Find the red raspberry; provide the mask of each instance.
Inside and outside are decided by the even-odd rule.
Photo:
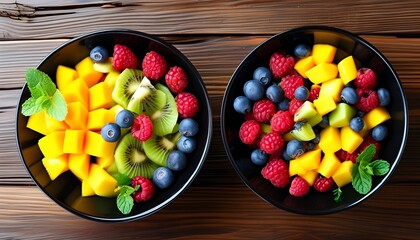
[[[269,66],[274,78],[279,79],[286,75],[293,69],[295,62],[293,57],[289,56],[282,55],[282,54],[277,52],[271,55],[269,62]]]
[[[249,121],[245,121],[241,126],[239,130],[239,136],[242,142],[249,145],[254,143],[261,133],[262,132],[260,124],[257,121],[253,120],[247,120]]]
[[[289,112],[293,117],[294,115],[299,108],[303,105],[304,101],[302,101],[298,100],[294,98],[290,101],[289,106]]]
[[[134,69],[139,67],[139,61],[137,57],[132,51],[131,49],[124,45],[118,44],[117,43],[114,47],[113,57],[112,64],[113,68],[118,71],[122,71],[127,68],[129,68]]]
[[[316,85],[312,85],[309,95],[308,100],[312,102],[317,99],[318,99],[320,91],[320,86]]]
[[[270,121],[271,129],[281,134],[285,134],[286,133],[292,129],[294,125],[294,121],[292,115],[287,111],[277,111],[273,116]]]
[[[369,135],[365,137],[363,141],[359,146],[357,150],[354,152],[357,152],[359,154],[367,147],[371,144],[374,144],[376,149],[376,153],[375,153],[373,161],[379,159],[379,153],[381,146],[380,142],[377,141],[373,139],[374,138],[370,135]]]
[[[182,68],[177,66],[173,66],[175,67],[171,67],[165,76],[165,81],[170,90],[174,93],[179,93],[183,91],[187,86],[188,85],[188,81],[187,76]]]
[[[274,159],[270,161],[262,168],[261,173],[263,177],[271,182],[275,187],[279,187],[283,188],[284,187],[288,184],[290,180],[289,171],[289,167],[283,160],[279,159]]]
[[[294,196],[301,197],[305,195],[309,192],[310,188],[309,184],[302,178],[298,176],[292,180],[291,185],[289,189],[289,193]]]
[[[167,71],[168,70],[168,66],[166,61],[164,57],[158,53],[154,51],[149,51],[145,56],[142,63],[142,69],[146,77],[152,80],[156,81],[163,77]]]
[[[367,112],[375,108],[379,105],[379,99],[376,91],[368,89],[357,88],[356,91],[359,97],[359,101],[355,104],[356,108],[362,111]]]
[[[368,68],[362,68],[357,71],[357,76],[354,82],[357,88],[363,88],[374,89],[376,85],[377,79],[376,75],[374,71]]]
[[[355,150],[353,153],[350,153],[342,149],[340,149],[340,150],[336,152],[336,156],[342,161],[346,161],[349,160],[353,162],[354,163],[356,163],[357,154]]]
[[[153,134],[153,124],[149,117],[148,116],[144,114],[139,114],[134,120],[131,130],[131,132],[133,136],[134,137],[140,141],[147,141]]]
[[[153,184],[151,180],[141,176],[137,176],[132,178],[132,187],[136,187],[138,184],[140,187],[133,195],[133,199],[137,202],[146,201],[150,199],[154,194],[155,193],[155,189]]]
[[[300,86],[304,86],[304,81],[302,77],[298,75],[287,75],[281,79],[280,85],[281,87],[284,91],[284,95],[289,99],[293,99],[294,97],[295,90]]]
[[[275,113],[276,111],[276,107],[274,103],[271,100],[267,99],[263,99],[256,102],[253,107],[253,113],[255,120],[259,121],[260,122],[266,122],[270,121],[270,120]]]
[[[284,144],[284,140],[283,140],[282,136],[275,132],[271,132],[266,134],[261,138],[260,145],[261,150],[268,154],[272,154],[279,150],[283,148]]]
[[[195,116],[199,109],[199,104],[197,98],[192,94],[188,92],[181,92],[175,97],[176,105],[177,103],[178,112],[182,118],[190,118]]]
[[[326,178],[320,175],[319,174],[315,181],[313,186],[315,190],[316,190],[320,192],[325,192],[331,189],[331,188],[334,184],[334,182],[333,178]]]

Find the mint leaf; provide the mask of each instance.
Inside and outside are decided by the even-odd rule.
[[[26,81],[30,90],[32,95],[32,90],[38,91],[42,91],[43,95],[49,96],[53,96],[53,95],[57,89],[56,90],[56,85],[55,85],[47,74],[35,68],[28,68],[26,72]],[[36,98],[40,96],[36,95],[38,96],[32,96]]]
[[[27,99],[22,105],[22,109],[21,111],[24,116],[29,116],[38,113],[42,111],[42,109],[41,105],[37,105],[36,102],[37,100],[31,97],[32,98]]]
[[[340,187],[336,188],[338,189],[333,190],[334,201],[336,202],[340,202],[342,197],[342,191]]]
[[[358,155],[357,159],[357,163],[364,167],[371,161],[374,156],[376,152],[376,148],[375,148],[374,144],[371,144],[363,150],[363,152]]]
[[[370,175],[365,172],[356,164],[353,168],[352,171],[352,184],[354,189],[361,194],[365,194],[369,192],[371,188],[372,184],[372,179],[371,175]]]
[[[121,213],[125,214],[129,214],[131,211],[134,205],[134,201],[130,194],[120,192],[118,196],[117,197],[117,207],[120,211]]]
[[[365,167],[362,167],[360,164],[359,168],[362,168],[358,170],[361,171],[362,171],[369,175],[373,175],[373,170],[371,166],[368,165],[370,164],[366,165]]]
[[[66,102],[62,94],[58,91],[57,90],[49,101],[44,102],[43,107],[46,110],[47,114],[51,116],[57,120],[60,121],[64,120],[67,114],[67,107]]]
[[[376,160],[372,162],[368,165],[372,170],[372,175],[379,176],[385,175],[390,169],[390,165],[387,161],[383,160]]]
[[[118,173],[115,177],[117,181],[117,186],[121,186],[120,187],[127,185],[130,185],[131,183],[131,178],[121,173]]]

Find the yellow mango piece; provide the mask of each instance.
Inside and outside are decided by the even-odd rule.
[[[338,77],[338,72],[337,65],[333,63],[321,63],[304,72],[306,75],[311,82],[315,84],[319,84],[321,83]]]
[[[90,186],[88,182],[88,180],[82,180],[81,188],[82,196],[83,197],[93,196],[96,195],[94,191]]]
[[[327,44],[314,44],[312,50],[312,52],[313,62],[317,65],[321,63],[332,63],[334,59],[337,49],[335,46]]]
[[[296,160],[299,162],[300,166],[306,170],[307,171],[313,170],[318,168],[319,165],[321,160],[321,150],[319,149],[315,150],[306,152],[300,156],[295,159]]]
[[[108,110],[114,111],[115,113],[116,116],[121,110],[125,110],[124,109],[121,105],[117,104],[113,106]]]
[[[96,71],[93,66],[94,63],[92,59],[88,56],[78,63],[76,64],[75,68],[77,72],[79,77],[83,79],[88,87],[89,88],[91,87],[100,81],[103,75],[103,73],[99,72]]]
[[[335,155],[334,153],[325,153],[325,154],[320,164],[318,169],[318,173],[319,173],[325,177],[328,178],[332,176],[338,168],[340,166],[341,162]]]
[[[298,175],[302,178],[311,186],[313,186],[314,183],[319,173],[315,170],[310,170],[312,171],[308,171],[304,174],[302,175]]]
[[[358,133],[354,131],[348,126],[341,128],[340,134],[341,136],[341,141],[342,149],[350,153],[353,153],[359,146],[363,141],[363,137],[358,134]]]
[[[295,159],[290,161],[289,162],[289,174],[290,176],[299,175],[303,175],[308,171],[302,167],[300,163],[300,162]]]
[[[367,113],[365,115],[363,118],[364,121],[367,129],[371,129],[380,124],[391,118],[391,117],[387,110],[383,107],[378,107],[374,109],[373,109]]]
[[[101,134],[95,132],[89,131],[87,131],[85,137],[85,141],[84,150],[85,154],[88,154],[97,157],[109,157],[114,155],[114,152],[117,142],[108,142],[103,139],[101,135]]]
[[[114,163],[114,159],[115,161],[113,154],[112,156],[102,157],[97,157],[96,159],[96,163],[102,168],[106,169],[111,166]]]
[[[64,153],[78,154],[82,154],[84,149],[84,145],[85,131],[83,130],[73,130],[69,129],[65,131],[65,135],[64,139],[63,150]]]
[[[352,179],[352,169],[353,165],[352,161],[343,161],[337,169],[332,176],[332,177],[334,181],[337,185],[338,187],[342,187],[346,185],[347,184],[351,183]]]
[[[87,179],[89,175],[90,162],[90,158],[92,158],[87,154],[69,154],[69,168],[72,173],[79,179],[82,181]]]
[[[61,131],[64,130],[69,129],[69,126],[64,122],[66,121],[59,121],[52,117],[47,114],[45,114],[45,124],[48,131],[49,132],[57,131]]]
[[[316,65],[314,63],[313,61],[313,57],[311,56],[309,56],[298,60],[295,65],[294,68],[303,78],[308,78],[306,74],[304,73]]]
[[[67,85],[61,92],[65,99],[67,103],[77,102],[81,102],[85,107],[87,110],[88,108],[88,103],[89,105],[88,98],[89,96],[88,87],[83,79],[79,78],[77,78]]]
[[[52,181],[54,180],[60,175],[68,170],[69,170],[68,165],[68,154],[64,154],[57,157],[51,158],[44,158],[42,159],[42,163],[46,170],[49,176]]]
[[[38,141],[38,145],[41,151],[46,158],[55,158],[63,154],[63,145],[64,141],[65,131],[54,131],[43,137]]]
[[[344,85],[350,82],[355,79],[356,79],[357,74],[357,70],[355,62],[352,56],[350,55],[339,62],[337,66],[338,67],[339,75],[342,80]]]
[[[120,73],[121,72],[114,71],[112,71],[108,73],[105,78],[104,81],[108,86],[109,87],[112,89],[114,88],[116,81],[116,80],[118,77]]]
[[[44,135],[46,135],[50,132],[49,131],[46,125],[45,116],[46,115],[45,111],[41,111],[41,112],[29,116],[28,121],[26,127],[28,128]]]
[[[328,126],[320,132],[320,141],[318,145],[322,150],[325,153],[333,153],[341,149],[341,138],[339,129]]]
[[[78,78],[78,74],[76,70],[72,68],[63,65],[59,65],[57,68],[56,75],[56,81],[58,89],[61,91],[66,87],[69,83]]]
[[[95,71],[103,73],[108,73],[112,71],[116,71],[112,65],[113,57],[109,57],[106,61],[102,62],[98,62],[93,64],[93,67]]]
[[[100,108],[104,108],[108,109],[115,105],[114,101],[113,101],[111,96],[112,92],[110,88],[105,82],[100,82],[89,88],[89,95],[88,100],[89,104],[89,111],[95,110]]]
[[[68,124],[71,129],[75,129],[82,130],[87,128],[87,125],[88,111],[84,105],[80,102],[73,102],[67,104],[67,108],[68,112],[66,117],[64,121]]]
[[[319,115],[323,116],[324,115],[336,109],[337,105],[333,98],[330,96],[325,96],[322,98],[319,97],[319,98],[313,101],[313,103]]]
[[[329,80],[322,83],[321,88],[319,94],[319,98],[328,97],[332,97],[335,102],[339,102],[341,99],[341,92],[344,87],[344,85],[342,79],[338,78],[334,78],[334,79]]]
[[[88,183],[95,193],[97,195],[104,197],[113,197],[118,194],[114,191],[117,187],[117,181],[107,172],[98,165],[93,163],[92,163],[90,167],[90,171],[88,179]]]
[[[110,123],[115,123],[115,116],[116,116],[115,112],[107,109],[101,108],[89,112],[88,114],[87,125],[87,129],[91,130],[96,131],[100,130],[105,124]]]

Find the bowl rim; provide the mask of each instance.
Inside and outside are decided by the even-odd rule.
[[[17,103],[15,115],[15,130],[16,128],[15,138],[20,159],[26,170],[37,187],[54,202],[61,207],[71,213],[82,218],[99,222],[126,222],[138,220],[144,218],[157,212],[165,207],[179,196],[190,186],[201,170],[207,157],[210,147],[213,131],[213,126],[211,106],[208,93],[203,80],[197,69],[187,57],[178,49],[172,44],[156,36],[140,31],[122,28],[117,28],[115,29],[107,29],[88,32],[73,38],[61,44],[52,50],[37,64],[36,68],[38,69],[59,50],[73,43],[96,35],[117,34],[126,34],[144,38],[157,43],[167,48],[176,53],[177,57],[189,65],[195,80],[200,86],[205,94],[204,93],[205,104],[207,108],[206,114],[208,115],[207,121],[208,131],[202,134],[206,134],[206,139],[203,151],[196,167],[184,184],[170,197],[161,203],[147,210],[131,216],[115,217],[100,217],[78,211],[66,204],[53,198],[40,184],[35,178],[25,161],[23,157],[18,131],[18,121],[21,110],[21,105],[19,104],[27,87],[27,83],[25,82],[21,89]]]
[[[259,197],[263,200],[275,206],[280,209],[297,214],[308,215],[323,215],[335,213],[348,209],[360,203],[375,193],[389,180],[403,156],[407,141],[409,125],[409,121],[408,106],[405,92],[399,77],[387,58],[375,47],[370,43],[359,36],[346,30],[335,27],[316,25],[308,25],[289,29],[278,33],[268,38],[259,44],[244,57],[234,71],[226,87],[221,104],[220,121],[220,128],[222,140],[228,158],[236,172],[239,176],[244,184]],[[380,182],[366,194],[361,196],[358,200],[346,205],[339,205],[333,208],[321,210],[316,210],[310,212],[290,207],[277,203],[270,198],[265,198],[256,188],[251,185],[238,166],[229,148],[226,132],[225,117],[225,113],[227,106],[227,96],[233,85],[233,81],[237,76],[243,64],[256,52],[263,46],[274,39],[287,35],[307,31],[315,31],[317,30],[331,32],[348,37],[370,49],[382,60],[389,69],[395,79],[400,93],[402,97],[404,121],[404,125],[402,141],[397,155],[394,162],[390,167],[390,171],[386,174]]]

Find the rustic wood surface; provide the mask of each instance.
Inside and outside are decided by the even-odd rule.
[[[417,0],[407,1],[315,1],[311,0],[289,1],[98,1],[67,0],[62,1],[32,0],[0,0],[0,239],[187,239],[366,239],[420,239],[420,166],[417,144],[420,139],[420,7]],[[214,128],[211,148],[203,168],[191,187],[166,208],[147,218],[129,223],[109,224],[88,221],[72,215],[54,203],[36,187],[21,163],[17,151],[15,137],[15,111],[26,68],[35,66],[50,51],[71,38],[90,31],[115,28],[127,28],[154,34],[172,43],[188,57],[199,71],[207,87],[212,105]],[[406,92],[409,107],[410,123],[408,142],[404,156],[394,174],[384,187],[366,201],[347,211],[324,216],[305,216],[289,213],[275,208],[259,198],[243,184],[230,165],[221,142],[219,116],[221,101],[230,76],[243,57],[258,44],[275,33],[303,25],[325,25],[343,28],[358,34],[376,46],[390,61],[399,75]]]

